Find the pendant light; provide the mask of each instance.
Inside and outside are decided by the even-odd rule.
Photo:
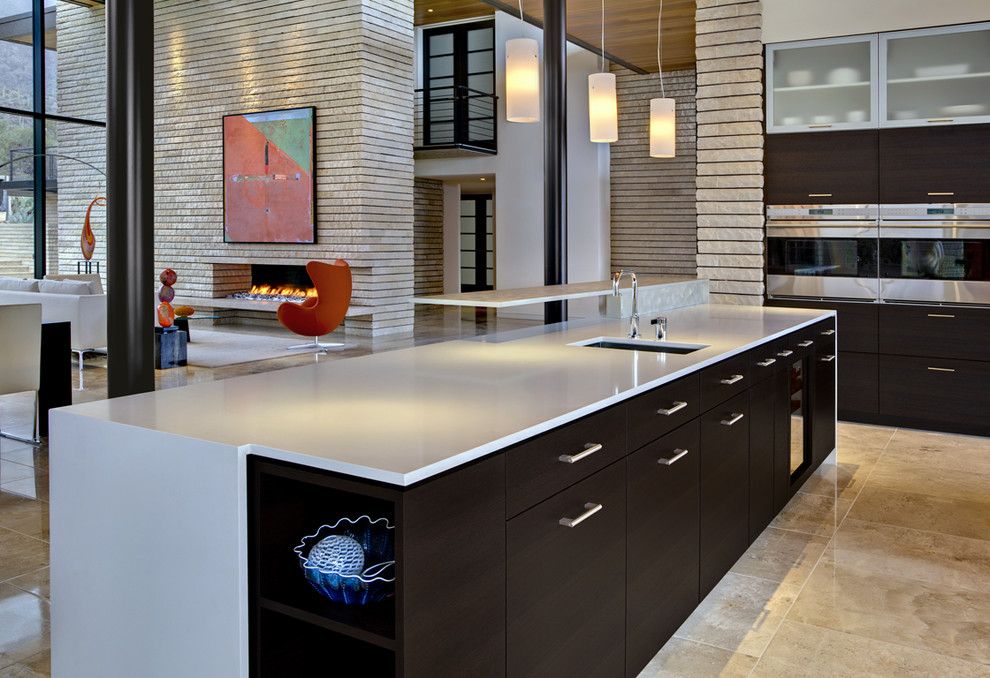
[[[601,21],[601,72],[590,74],[588,80],[590,135],[591,142],[600,143],[610,143],[618,140],[616,77],[613,73],[605,72],[605,0],[602,0]]]
[[[650,144],[650,156],[656,158],[675,158],[676,121],[675,108],[675,99],[666,97],[663,80],[662,53],[663,40],[662,35],[662,18],[663,0],[661,0],[658,16],[658,42],[657,52],[661,91],[661,98],[655,98],[650,100],[650,126],[649,130]]]
[[[506,41],[505,92],[507,121],[521,123],[536,123],[540,121],[540,85],[539,62],[539,44],[534,38],[515,38]],[[519,0],[520,21],[524,21],[522,0]]]

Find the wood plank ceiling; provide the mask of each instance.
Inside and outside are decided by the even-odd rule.
[[[606,0],[606,52],[614,60],[641,72],[657,72],[657,16],[660,0]],[[691,67],[695,64],[695,0],[664,0],[663,15],[663,64],[665,71]],[[493,7],[516,15],[519,5],[509,0],[415,0],[416,25],[421,25],[491,15]],[[576,43],[596,51],[601,49],[601,0],[567,0],[568,36]],[[523,6],[527,21],[542,26],[543,0],[523,0]]]

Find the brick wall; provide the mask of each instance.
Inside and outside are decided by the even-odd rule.
[[[444,259],[443,236],[444,206],[442,181],[420,178],[416,178],[414,185],[414,291],[416,295],[441,294],[443,290]]]
[[[675,71],[663,74],[666,94],[676,100],[677,137],[676,158],[658,159],[649,157],[649,100],[660,96],[659,77],[655,74],[640,75],[618,66],[611,70],[616,74],[619,111],[619,140],[611,145],[611,266],[613,270],[630,269],[639,273],[697,275],[696,158],[695,84],[696,76],[694,69]]]
[[[762,83],[761,4],[758,0],[698,0],[696,13],[697,39],[696,43],[698,148],[697,155],[698,275],[711,281],[712,302],[720,303],[762,304],[764,288],[763,141],[762,133],[763,107]]]

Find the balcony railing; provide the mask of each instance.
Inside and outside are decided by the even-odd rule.
[[[13,148],[9,149],[7,165],[0,172],[0,176],[8,176],[7,182],[31,182],[34,178],[34,148]],[[58,172],[58,158],[48,154],[46,158],[46,179],[50,182],[56,181]],[[52,148],[48,151],[55,154],[58,149]]]
[[[416,90],[415,123],[415,150],[461,149],[494,155],[497,151],[497,126],[496,121],[497,97],[493,94],[457,85]]]

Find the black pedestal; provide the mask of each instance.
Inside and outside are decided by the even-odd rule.
[[[48,436],[48,413],[50,409],[72,405],[71,363],[70,354],[70,334],[71,324],[68,322],[42,323],[41,346],[40,387],[38,394],[39,402],[39,436],[44,437]]]
[[[189,317],[176,317],[174,321],[174,326],[180,330],[186,333],[187,342],[191,342],[191,333],[189,327]]]
[[[167,369],[187,365],[187,334],[174,326],[167,328],[155,327],[155,369]]]

